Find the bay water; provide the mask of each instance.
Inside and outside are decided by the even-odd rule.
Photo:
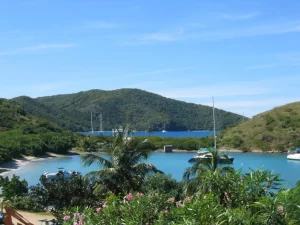
[[[170,131],[166,132],[158,131],[153,131],[149,133],[145,131],[138,131],[134,132],[134,135],[137,136],[150,136],[169,137],[179,138],[188,137],[193,137],[200,138],[205,137],[211,135],[213,135],[213,131],[204,130],[202,131]],[[93,132],[81,132],[84,134],[89,135],[93,134],[94,135],[112,136],[114,132],[110,131],[102,131],[104,132],[95,131]],[[218,133],[217,130],[216,133]]]
[[[290,187],[295,186],[296,182],[300,179],[300,161],[295,161],[287,160],[286,154],[280,154],[272,153],[274,154],[258,153],[227,153],[234,158],[234,162],[232,166],[237,169],[243,168],[243,172],[249,172],[249,169],[258,169],[271,170],[273,173],[280,174],[282,179],[284,179],[283,183]],[[81,159],[80,155],[73,155],[60,158],[50,158],[37,161],[28,162],[19,169],[11,171],[5,174],[10,177],[15,174],[27,180],[30,186],[38,183],[41,175],[45,172],[57,172],[58,168],[62,167],[67,170],[73,170],[80,171],[83,175],[90,171],[100,169],[96,164],[89,167],[83,167],[81,163]],[[193,165],[187,161],[196,154],[190,152],[174,153],[168,153],[152,152],[147,161],[154,164],[159,169],[167,174],[171,174],[174,179],[181,180],[185,169]]]

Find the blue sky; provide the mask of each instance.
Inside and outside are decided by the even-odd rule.
[[[137,88],[160,94],[167,97],[200,104],[211,105],[211,97],[215,96],[215,106],[250,117],[259,113],[290,102],[299,101],[300,67],[300,1],[280,0],[235,1],[151,0],[121,1],[79,0],[0,0],[0,72],[1,80],[0,97],[9,98],[24,95],[35,97],[78,92],[93,89],[111,90],[121,88]]]

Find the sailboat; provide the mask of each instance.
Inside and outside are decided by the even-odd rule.
[[[200,148],[197,153],[197,155],[190,159],[188,162],[194,162],[200,160],[207,160],[212,158],[212,153],[211,153],[209,148]],[[217,139],[215,128],[215,117],[214,102],[214,98],[212,98],[213,102],[213,125],[214,123],[213,129],[214,141],[214,145],[213,150],[216,150],[217,148],[216,137]],[[233,163],[234,159],[233,157],[227,156],[221,156],[219,160],[219,163],[222,164],[229,164]]]
[[[93,134],[94,133],[93,128],[93,116],[91,111],[91,133]]]
[[[101,112],[99,118],[100,122],[99,133],[102,132],[103,132],[102,125],[102,114]]]
[[[165,123],[164,125],[164,129],[162,131],[163,133],[168,131],[165,130]]]

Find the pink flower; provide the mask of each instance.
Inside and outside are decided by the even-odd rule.
[[[79,216],[79,225],[83,225],[83,221],[84,217],[83,216]]]
[[[96,209],[96,212],[99,213],[101,212],[102,208],[100,207]]]
[[[176,202],[176,207],[182,206],[183,205],[182,200]]]
[[[183,201],[183,203],[187,203],[190,202],[191,198],[190,200],[190,197],[187,196]]]
[[[133,198],[132,192],[131,194],[130,192],[127,196],[128,201],[132,200]]]
[[[278,212],[282,214],[284,213],[284,209],[281,205],[279,208],[278,206]]]
[[[71,218],[69,217],[71,216],[68,215],[64,216],[63,220],[66,221],[67,221]]]
[[[102,206],[104,208],[106,208],[108,206],[107,202],[104,202]]]
[[[174,197],[170,198],[166,201],[169,203],[174,203],[175,199]]]
[[[139,192],[135,195],[138,197],[140,197],[144,196],[144,194]]]
[[[78,213],[74,213],[74,218],[73,216],[74,220],[77,220],[79,216],[79,214]]]

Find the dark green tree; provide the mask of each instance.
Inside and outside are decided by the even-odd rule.
[[[19,176],[13,175],[14,176],[10,179],[7,177],[0,177],[0,186],[2,189],[2,195],[5,201],[6,200],[10,200],[15,197],[20,196],[25,196],[28,192],[28,184],[26,180],[20,180]]]

